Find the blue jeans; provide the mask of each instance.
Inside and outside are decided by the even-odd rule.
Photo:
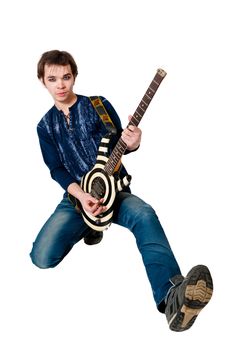
[[[116,197],[113,223],[117,224],[129,229],[135,236],[137,246],[141,254],[144,265],[152,288],[155,301],[159,311],[164,312],[164,300],[168,291],[171,286],[170,278],[181,273],[178,265],[162,227],[155,212],[152,207],[136,196],[126,192],[119,192]],[[84,223],[81,214],[77,212],[73,205],[68,198],[64,197],[51,216],[42,228],[35,241],[30,255],[33,263],[40,268],[49,268],[54,267],[59,264],[76,243],[80,241],[89,230],[88,226]]]

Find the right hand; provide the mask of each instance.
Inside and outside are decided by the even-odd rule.
[[[94,216],[98,216],[99,215],[103,212],[107,210],[107,207],[103,205],[104,198],[103,200],[103,198],[99,199],[99,200],[93,197],[88,193],[83,192],[83,193],[79,195],[79,198],[78,198],[84,210]]]

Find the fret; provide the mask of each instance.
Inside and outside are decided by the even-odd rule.
[[[121,143],[121,146],[125,148],[126,147],[127,147],[126,143],[124,142],[122,138],[120,138],[118,142],[120,145]]]
[[[120,154],[120,158],[122,156],[122,152],[123,154],[124,152],[127,147],[126,143],[123,147],[123,145],[119,147],[121,148],[119,148]]]
[[[154,79],[151,84],[151,85],[156,84],[158,86],[159,86],[159,82],[158,82]]]
[[[145,101],[145,94],[142,100],[148,107],[149,103],[148,101]]]
[[[112,158],[108,164],[110,169],[115,166],[115,163]]]
[[[155,81],[152,81],[151,86],[153,89],[154,90],[156,91],[158,89],[159,83]]]
[[[108,160],[108,163],[105,165],[104,170],[108,173],[106,174],[111,175],[114,171],[114,169],[116,165],[111,163],[111,165]]]
[[[149,90],[149,95],[150,93],[150,89],[152,91],[153,95],[155,94],[156,90],[152,89],[151,85],[148,90]]]
[[[145,97],[146,95],[151,102],[151,98],[150,94],[151,94],[149,90],[148,95],[146,92]]]
[[[135,117],[138,123],[141,121],[142,117],[137,111],[138,110],[136,110],[133,116],[134,117]]]
[[[130,121],[130,123],[128,124],[136,126],[139,124],[140,120],[137,119],[135,115],[134,115]]]
[[[147,105],[141,101],[140,105],[139,105],[141,109],[145,112],[147,108]]]
[[[121,155],[119,152],[118,155],[116,149],[115,152],[112,153],[111,157],[114,163],[117,163],[119,160]]]
[[[113,165],[113,159],[109,158],[109,159],[106,165],[105,164],[105,169],[107,172],[107,169],[111,169]]]
[[[142,117],[144,115],[145,111],[145,110],[140,107],[142,106],[138,106],[138,109],[142,110]]]
[[[136,110],[137,115],[139,116],[140,120],[140,122],[143,116],[143,114],[139,113],[139,112],[138,108],[139,110],[139,106]]]
[[[119,146],[119,153],[121,158],[122,153],[123,151],[124,153],[125,149],[123,146]]]

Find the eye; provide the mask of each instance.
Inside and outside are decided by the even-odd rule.
[[[48,80],[50,82],[55,82],[56,81],[55,77],[49,77]]]

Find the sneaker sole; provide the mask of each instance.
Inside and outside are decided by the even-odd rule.
[[[189,329],[193,324],[201,310],[207,305],[212,296],[213,290],[213,284],[212,280],[211,275],[207,267],[203,265],[197,265],[190,271],[185,279],[187,284],[186,286],[184,300],[178,311],[169,322],[169,326],[171,330],[179,332]]]

